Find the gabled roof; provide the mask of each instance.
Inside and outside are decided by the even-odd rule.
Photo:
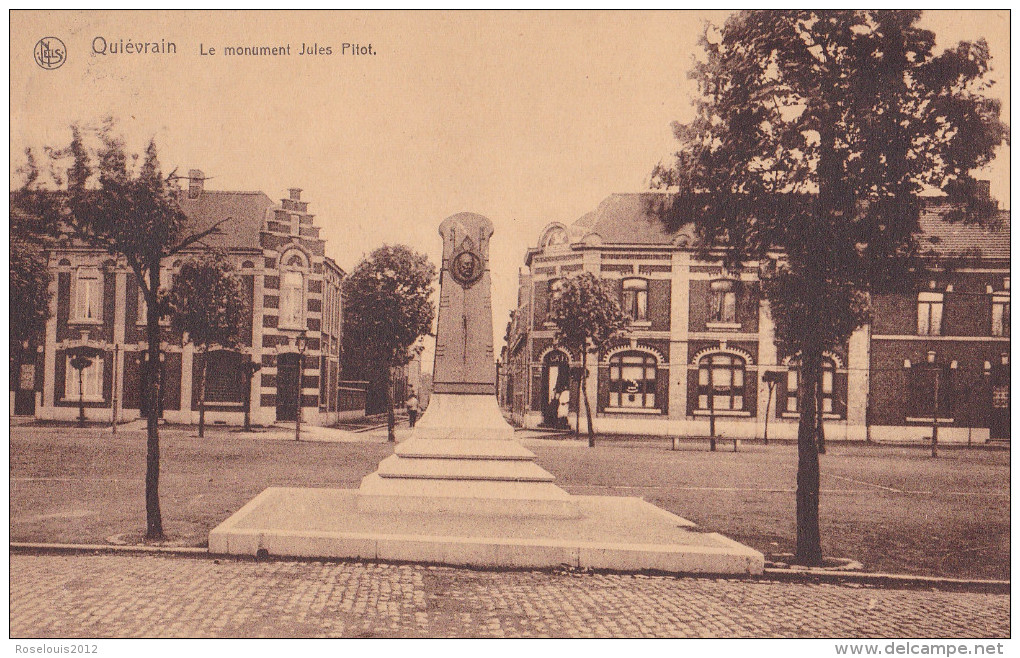
[[[584,215],[571,226],[572,239],[580,241],[588,234],[598,234],[603,245],[674,245],[677,233],[668,232],[659,218],[673,198],[671,194],[660,192],[640,192],[636,193],[614,193],[601,202],[595,210]],[[1010,210],[999,210],[991,222],[981,225],[950,222],[946,216],[956,207],[947,203],[935,201],[926,204],[919,218],[920,228],[919,241],[922,249],[928,249],[943,257],[956,258],[1009,259],[1010,229]]]
[[[190,230],[197,232],[212,226],[218,221],[226,219],[217,232],[207,237],[203,242],[213,247],[229,249],[261,249],[260,234],[263,229],[266,213],[275,203],[264,192],[228,191],[215,191],[203,190],[196,199],[188,198],[187,192],[182,192],[179,201],[181,208],[191,222]]]
[[[926,207],[922,212],[919,219],[921,234],[919,241],[922,249],[930,249],[940,256],[950,258],[967,258],[997,260],[1008,260],[1010,256],[1010,210],[999,210],[987,225],[966,224],[961,222],[951,222],[945,217],[953,207],[947,204],[933,204]]]
[[[666,231],[659,218],[670,202],[672,195],[659,192],[642,192],[640,193],[614,193],[601,202],[595,211],[588,213],[575,222],[575,226],[583,227],[582,235],[593,233],[600,236],[603,244],[671,244],[674,234]]]

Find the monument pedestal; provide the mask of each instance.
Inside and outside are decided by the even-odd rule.
[[[370,512],[408,513],[430,511],[464,514],[499,514],[514,516],[573,518],[579,515],[577,504],[568,493],[553,484],[554,477],[535,463],[535,455],[513,440],[513,428],[504,420],[493,395],[433,394],[428,410],[414,428],[411,438],[397,446],[393,455],[384,459],[376,472],[364,478],[359,490],[358,509]]]
[[[268,488],[210,533],[209,551],[215,553],[399,560],[488,567],[570,567],[682,573],[761,574],[764,563],[762,554],[714,533],[697,532],[690,522],[634,497],[572,496],[554,484],[554,477],[535,462],[535,455],[514,440],[514,430],[503,417],[496,400],[487,244],[493,227],[485,217],[464,213],[446,219],[440,227],[444,248],[433,392],[429,406],[408,440],[396,446],[393,454],[380,462],[377,471],[365,477],[358,490]]]

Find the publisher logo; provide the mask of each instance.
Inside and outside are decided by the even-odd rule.
[[[48,70],[58,69],[66,60],[66,49],[65,45],[59,38],[53,37],[44,37],[36,43],[33,53],[35,62],[42,68]]]

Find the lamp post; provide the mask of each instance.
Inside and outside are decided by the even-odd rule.
[[[769,393],[766,406],[764,422],[764,444],[768,446],[768,425],[771,402],[776,385],[784,379],[784,372],[771,370],[765,372],[762,377],[763,381],[767,384]]]
[[[244,421],[243,431],[247,432],[251,432],[251,405],[252,383],[254,373],[261,369],[261,363],[255,363],[251,355],[248,355],[247,359],[241,366],[245,381]]]
[[[295,347],[297,348],[299,357],[298,362],[297,389],[297,404],[295,434],[295,440],[300,441],[302,409],[303,369],[303,359],[307,345],[307,339],[306,330],[302,329],[295,337]]]

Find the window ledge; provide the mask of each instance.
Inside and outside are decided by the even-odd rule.
[[[706,323],[706,329],[729,331],[739,331],[742,326],[740,322],[723,322],[711,321]]]
[[[548,321],[543,321],[542,326],[546,329],[553,329],[557,327],[556,323]]]
[[[88,395],[84,395],[80,401],[86,403],[105,402],[105,400],[102,396]],[[65,403],[78,403],[80,398],[76,395],[68,397],[68,396],[63,397],[61,401]]]
[[[662,411],[657,408],[627,407],[606,407],[603,411],[604,413],[625,414],[636,414],[657,415],[661,415]]]
[[[934,423],[936,420],[930,417],[926,418],[920,417],[907,417],[904,422],[913,423],[921,423],[930,425]],[[951,424],[956,422],[953,418],[948,418],[938,417],[938,424]]]
[[[718,417],[722,416],[737,417],[751,417],[751,413],[749,411],[737,410],[716,410],[713,412],[709,410],[697,409],[693,411],[693,415],[698,416],[709,416],[714,415]]]
[[[843,416],[835,413],[826,412],[822,414],[823,420],[839,420],[843,419]],[[800,417],[800,412],[782,412],[779,416],[783,418],[796,419]]]
[[[69,325],[86,325],[99,326],[103,325],[103,319],[69,319],[68,322]]]
[[[650,328],[652,324],[650,320],[631,320],[630,324],[631,328]]]
[[[280,324],[276,329],[283,331],[308,331],[307,326],[297,325],[288,325]]]

